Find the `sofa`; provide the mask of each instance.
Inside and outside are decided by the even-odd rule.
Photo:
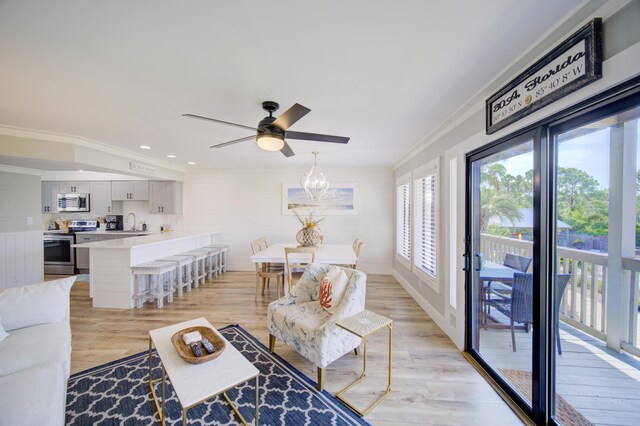
[[[308,265],[301,278],[288,295],[269,304],[268,313],[269,349],[273,353],[276,339],[280,339],[294,350],[316,365],[318,376],[318,389],[322,391],[324,387],[325,368],[333,361],[358,348],[361,342],[361,338],[337,326],[336,323],[342,319],[358,313],[364,310],[366,293],[366,274],[360,271],[323,264],[312,263]],[[323,302],[323,282],[333,270],[344,275],[341,294],[333,296],[334,306],[328,309]],[[331,286],[337,289],[339,277],[336,277]]]
[[[69,293],[76,277],[62,279],[7,289],[0,291],[0,426],[65,425],[66,389],[70,373],[71,337],[69,314]]]

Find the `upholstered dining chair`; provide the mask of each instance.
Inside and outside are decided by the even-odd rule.
[[[324,385],[325,368],[336,359],[359,347],[362,339],[335,325],[342,319],[360,312],[365,308],[366,282],[366,274],[352,269],[336,267],[347,274],[347,282],[344,294],[333,314],[320,305],[320,283],[332,266],[325,264],[309,264],[297,285],[284,297],[269,304],[268,309],[269,351],[274,352],[276,339],[280,339],[294,350],[316,365],[318,377],[318,389],[323,391]]]
[[[298,270],[303,269],[309,264],[314,262],[317,249],[316,247],[298,247],[294,248],[285,248],[285,255],[287,274],[289,289],[293,288],[293,270],[296,269]]]
[[[255,262],[256,274],[256,281],[255,302],[257,302],[259,292],[261,286],[261,294],[264,295],[265,287],[269,288],[269,284],[272,279],[275,279],[276,283],[276,287],[277,297],[280,298],[280,291],[284,292],[284,272],[283,268],[278,266],[267,263],[263,263]],[[259,252],[266,248],[266,240],[262,238],[254,240],[250,243],[253,255]]]

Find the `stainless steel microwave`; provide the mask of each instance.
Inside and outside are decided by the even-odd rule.
[[[58,210],[61,212],[90,212],[90,197],[88,193],[66,193],[64,194],[58,194],[57,197]]]

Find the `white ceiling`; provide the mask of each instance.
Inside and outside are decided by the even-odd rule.
[[[321,166],[389,167],[551,30],[585,2],[577,0],[513,1],[370,1],[362,0],[298,1],[173,1],[1,0],[0,9],[0,124],[81,136],[182,166],[188,161],[197,161],[197,167],[300,167],[312,163],[311,151],[319,149]],[[250,135],[242,129],[180,117],[187,112],[254,126],[266,114],[260,106],[263,99],[280,102],[280,113],[297,101],[313,110],[290,130],[351,136],[348,146],[289,140],[297,156],[287,159],[282,154],[262,151],[251,141],[219,149],[208,149],[210,145]],[[152,145],[152,151],[141,152],[138,145]],[[175,154],[177,158],[169,161],[165,154]]]

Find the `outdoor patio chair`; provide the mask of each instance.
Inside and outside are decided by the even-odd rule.
[[[511,268],[521,272],[527,272],[531,263],[532,263],[532,258],[524,256],[521,256],[509,253],[506,253],[504,258],[503,265]]]
[[[569,274],[558,274],[556,279],[555,288],[554,310],[555,326],[556,343],[558,354],[561,355],[562,353],[561,342],[560,338],[559,329],[559,309],[561,302],[563,296],[567,285],[570,279],[571,275]]]
[[[502,297],[488,300],[488,303],[493,306],[510,320],[512,340],[512,350],[516,352],[515,327],[515,323],[524,323],[525,331],[528,332],[530,325],[533,321],[532,315],[533,283],[533,275],[518,272],[514,274],[512,287],[510,295],[505,295]]]

